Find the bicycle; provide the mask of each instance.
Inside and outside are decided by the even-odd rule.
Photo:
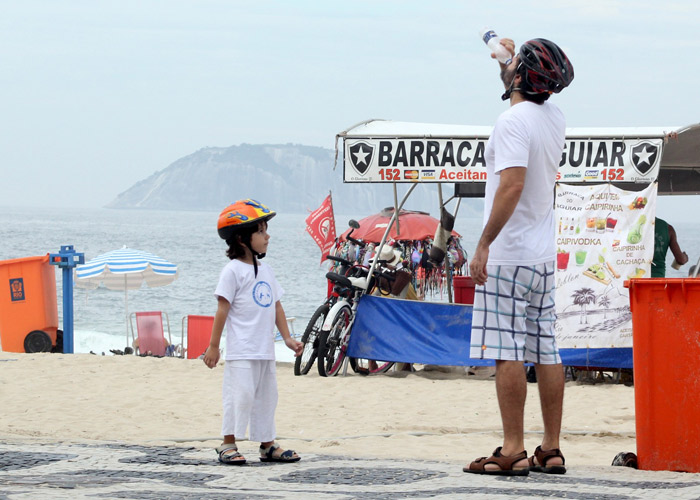
[[[318,355],[319,339],[318,337],[327,315],[331,308],[337,301],[339,295],[334,289],[326,299],[314,312],[301,338],[301,342],[304,343],[304,349],[301,355],[295,359],[294,372],[296,376],[308,374]],[[351,262],[339,257],[328,255],[326,259],[340,263],[340,274],[347,274],[353,267]]]
[[[318,374],[324,377],[336,375],[342,366],[345,359],[351,331],[360,297],[368,291],[372,291],[375,285],[380,286],[382,278],[390,282],[394,279],[394,274],[381,267],[376,268],[370,280],[368,268],[355,266],[359,271],[356,276],[345,276],[332,272],[326,273],[326,278],[335,284],[334,289],[339,297],[328,313],[322,327],[318,340]],[[351,357],[349,361],[353,371],[370,374],[387,372],[395,362],[377,361],[375,366],[368,360],[356,359]],[[364,247],[363,242],[354,239],[350,236],[352,232],[345,238],[354,243]],[[351,227],[356,228],[353,224],[358,224],[351,220]]]

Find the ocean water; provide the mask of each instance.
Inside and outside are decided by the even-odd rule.
[[[214,315],[217,302],[213,294],[221,269],[229,261],[225,255],[226,246],[216,233],[217,212],[196,212],[95,209],[91,210],[6,208],[0,210],[0,260],[42,255],[59,251],[62,245],[73,245],[76,251],[84,253],[86,261],[103,253],[125,246],[150,252],[178,265],[178,277],[171,285],[129,291],[127,301],[124,293],[100,287],[94,290],[74,288],[74,338],[75,352],[109,353],[110,349],[124,349],[127,345],[126,306],[129,312],[159,310],[167,313],[173,343],[181,343],[183,317],[190,314]],[[314,311],[325,298],[327,265],[320,265],[321,251],[304,229],[306,214],[278,214],[269,224],[271,239],[265,262],[271,265],[285,292],[282,302],[287,316],[296,318],[292,324],[295,333],[301,334]],[[458,220],[455,229],[469,238],[478,232],[481,221],[473,218]],[[345,231],[349,218],[359,219],[369,214],[357,213],[345,216],[336,215],[337,232]],[[62,328],[62,271],[56,269],[59,322]],[[279,352],[286,361],[293,358],[282,345]],[[466,248],[473,248],[471,241]]]
[[[90,210],[10,208],[0,206],[0,260],[39,255],[59,251],[61,245],[71,245],[88,260],[108,251],[126,246],[153,253],[178,265],[178,277],[171,285],[155,288],[144,287],[128,292],[128,312],[162,310],[168,315],[172,340],[177,344],[181,343],[183,317],[190,314],[214,315],[216,308],[216,301],[213,294],[221,268],[226,264],[225,244],[218,236],[215,229],[218,212],[196,212],[94,209]],[[326,292],[325,265],[320,265],[320,250],[305,230],[305,214],[279,214],[270,222],[271,243],[265,261],[272,266],[279,281],[286,292],[282,300],[287,316],[294,317],[293,328],[300,335],[317,306],[323,301]],[[110,349],[124,349],[128,344],[125,293],[101,288],[90,290],[75,288],[74,299],[75,352],[109,353]],[[677,230],[681,247],[689,254],[691,265],[700,257],[700,223],[675,223],[670,221]],[[463,246],[471,257],[479,236],[482,223],[481,218],[466,218],[458,216],[454,227],[463,237]],[[345,229],[350,218],[359,219],[369,214],[358,213],[349,215],[335,215],[338,233]],[[59,318],[62,326],[62,272],[56,269]],[[672,258],[670,251],[667,265],[669,277],[686,277],[689,265],[678,271],[669,268]],[[291,360],[291,352],[281,346],[278,359]],[[430,300],[447,300],[438,296]]]

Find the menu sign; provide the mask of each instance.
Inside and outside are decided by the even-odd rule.
[[[603,348],[632,346],[632,329],[628,290],[622,285],[626,279],[649,277],[654,247],[654,220],[657,186],[655,182],[642,191],[634,192],[618,189],[609,184],[578,186],[559,184],[556,191],[556,241],[557,245],[556,276],[557,341],[560,348]]]

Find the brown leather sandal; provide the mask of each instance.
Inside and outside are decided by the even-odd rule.
[[[470,473],[488,475],[511,476],[527,476],[530,470],[528,466],[514,468],[514,464],[522,460],[527,459],[527,452],[523,451],[513,456],[505,456],[501,454],[502,447],[498,447],[493,453],[491,457],[482,457],[475,460],[467,467],[463,467],[463,472]],[[489,470],[484,467],[488,464],[496,464],[500,469]]]
[[[559,448],[545,451],[539,445],[535,451],[533,456],[529,457],[528,461],[529,465],[529,471],[538,472],[549,474],[566,474],[565,459]],[[547,463],[550,459],[558,456],[562,460],[562,464],[548,466]],[[536,458],[537,463],[534,462]]]

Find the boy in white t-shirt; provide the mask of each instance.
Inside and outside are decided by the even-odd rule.
[[[219,361],[221,334],[226,327],[226,358],[223,387],[223,416],[222,433],[224,437],[222,445],[216,449],[221,463],[232,465],[245,465],[246,460],[236,446],[236,436],[243,438],[249,426],[250,441],[260,441],[260,460],[272,462],[295,462],[301,459],[293,450],[283,450],[275,441],[276,434],[274,418],[278,395],[277,390],[274,344],[274,326],[278,328],[287,346],[300,356],[304,344],[291,338],[284,311],[280,299],[284,292],[276,280],[271,268],[258,260],[266,255],[270,236],[267,232],[267,223],[276,213],[254,199],[239,200],[224,209],[218,218],[218,233],[228,244],[227,256],[232,260],[223,268],[215,293],[218,303],[209,346],[204,356],[204,364],[213,369]]]

